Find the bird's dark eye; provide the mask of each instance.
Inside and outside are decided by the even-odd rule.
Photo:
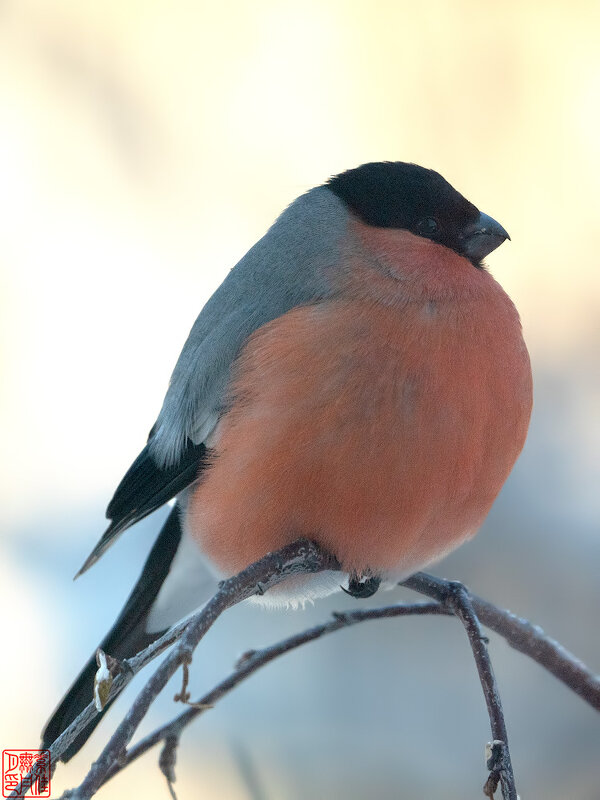
[[[421,220],[418,224],[418,229],[420,234],[428,237],[433,235],[437,233],[439,229],[438,224],[435,219],[429,217]]]

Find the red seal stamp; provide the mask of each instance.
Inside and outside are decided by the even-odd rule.
[[[16,790],[15,798],[50,798],[50,752],[46,750],[3,750],[2,755],[2,796],[7,799]]]

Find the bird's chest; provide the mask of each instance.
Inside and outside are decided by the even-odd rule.
[[[304,463],[306,471],[318,472],[323,462],[343,464],[344,458],[365,466],[358,479],[369,483],[368,471],[377,476],[386,473],[390,482],[426,460],[440,473],[464,462],[471,471],[482,466],[495,448],[511,453],[522,444],[531,406],[529,361],[521,336],[518,318],[502,321],[493,305],[484,313],[475,314],[469,304],[446,306],[427,301],[398,308],[372,303],[341,303],[295,310],[258,332],[243,357],[233,391],[242,399],[237,412],[251,438],[259,437],[274,449],[296,448],[294,463]]]
[[[281,536],[305,535],[317,539],[354,568],[396,566],[402,571],[422,564],[474,531],[487,512],[523,445],[530,408],[529,368],[517,320],[513,332],[496,343],[491,326],[474,325],[465,314],[443,316],[438,308],[417,304],[401,310],[375,304],[341,303],[296,309],[262,328],[250,339],[235,369],[228,413],[222,418],[215,444],[214,461],[190,501],[190,524],[216,562],[235,568],[282,544]],[[232,535],[247,549],[234,561],[224,543]],[[253,538],[243,535],[246,530],[256,531]]]
[[[330,319],[327,333],[323,329],[322,352],[312,351],[313,374],[308,405],[315,421],[322,416],[324,424],[316,426],[323,435],[342,435],[356,440],[364,451],[396,449],[401,445],[405,449],[412,442],[420,448],[439,440],[442,445],[449,435],[456,447],[472,446],[474,435],[478,435],[480,447],[489,441],[490,446],[516,425],[520,414],[529,412],[529,362],[519,329],[498,331],[493,321],[479,315],[476,319],[465,309],[455,308],[449,311],[430,302],[398,310],[392,309],[366,311],[349,320],[347,311],[337,320]]]

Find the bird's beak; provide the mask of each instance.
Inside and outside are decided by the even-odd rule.
[[[486,214],[480,213],[478,219],[464,229],[462,237],[462,249],[465,255],[473,262],[479,262],[503,243],[506,239],[510,240],[510,237],[506,230],[495,220]]]

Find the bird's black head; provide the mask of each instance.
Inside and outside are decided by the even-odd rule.
[[[374,227],[403,229],[450,248],[468,259],[477,267],[481,266],[482,259],[509,237],[506,231],[492,218],[482,213],[456,190],[438,173],[411,163],[399,162],[372,162],[342,173],[330,179],[327,185],[351,210],[363,222]]]

